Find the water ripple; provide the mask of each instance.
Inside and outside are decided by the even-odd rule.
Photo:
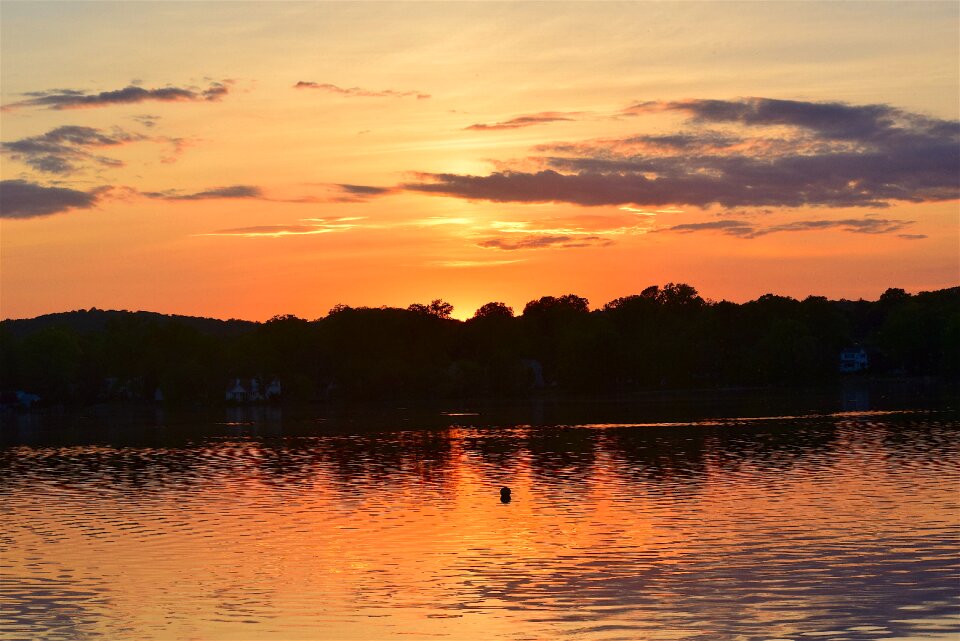
[[[956,421],[943,413],[859,412],[690,422],[443,428],[256,435],[257,424],[225,425],[204,437],[149,444],[16,445],[0,448],[0,639],[369,638],[541,639],[546,637],[689,640],[943,638],[960,633],[958,581],[960,577],[960,450]],[[500,504],[499,486],[513,487],[513,501]]]

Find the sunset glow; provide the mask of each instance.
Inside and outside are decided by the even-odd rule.
[[[280,313],[318,319],[336,304],[401,307],[442,297],[465,319],[487,301],[502,301],[519,311],[531,298],[572,292],[588,298],[592,308],[658,283],[689,282],[707,299],[743,302],[765,294],[875,299],[890,286],[913,292],[956,286],[960,280],[960,6],[956,3],[369,3],[255,2],[126,3],[2,3],[2,262],[0,312],[5,319],[90,307],[263,320]]]

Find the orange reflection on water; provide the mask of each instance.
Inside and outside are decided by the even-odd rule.
[[[910,631],[901,619],[932,621],[950,605],[949,583],[956,572],[957,447],[945,429],[913,427],[908,439],[877,416],[786,420],[771,426],[573,427],[453,428],[287,438],[235,437],[170,448],[69,447],[8,449],[3,460],[10,473],[3,486],[7,517],[1,597],[11,615],[1,621],[0,638],[15,638],[26,630],[35,638],[226,639],[549,638],[568,633],[591,638],[702,639],[794,637],[843,629],[851,640]],[[502,484],[514,490],[509,505],[498,500]]]

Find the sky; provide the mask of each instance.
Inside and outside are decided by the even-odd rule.
[[[960,285],[960,4],[953,2],[548,3],[214,2],[3,2],[0,18],[0,317],[17,318],[90,307],[260,320],[282,313],[317,319],[335,305],[401,307],[442,297],[465,319],[487,301],[503,301],[519,312],[529,299],[575,292],[596,307],[654,284],[689,282],[707,299],[743,302],[765,294],[875,299],[890,286],[916,292]]]

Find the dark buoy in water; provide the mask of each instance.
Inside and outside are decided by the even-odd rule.
[[[509,503],[511,500],[511,489],[505,486],[501,488],[500,493],[500,499],[502,503]]]

